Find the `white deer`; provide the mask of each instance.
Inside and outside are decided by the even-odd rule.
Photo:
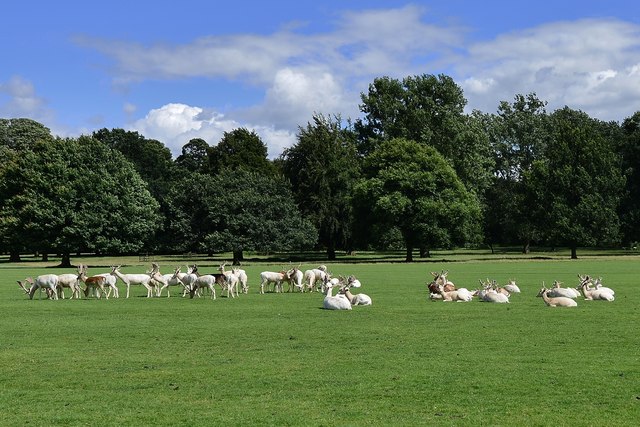
[[[542,297],[546,305],[552,307],[577,307],[577,303],[573,298],[563,296],[551,297],[548,294],[550,289],[545,288],[544,283],[537,296],[538,297]]]
[[[348,283],[342,287],[339,292],[345,296],[349,300],[352,305],[372,305],[372,299],[367,295],[363,293],[356,294],[352,294],[350,290],[351,285]],[[344,278],[340,277],[342,283],[344,283]]]
[[[174,286],[181,285],[184,289],[184,284],[181,279],[185,277],[187,273],[181,273],[181,267],[177,266],[175,270],[174,268],[174,273],[168,274],[164,274],[163,277],[166,283],[159,287],[158,296],[161,296],[162,292],[166,287],[167,291],[167,297],[170,298],[170,286]]]
[[[140,285],[144,286],[147,290],[147,298],[153,297],[153,288],[150,283],[152,277],[157,280],[161,281],[164,280],[157,270],[150,273],[138,274],[123,274],[120,270],[120,266],[113,266],[110,274],[114,275],[124,282],[127,288],[126,298],[129,298],[131,285]]]
[[[33,299],[34,294],[37,289],[45,289],[49,298],[54,298],[52,299],[58,300],[57,288],[58,282],[58,276],[54,274],[47,274],[45,275],[41,275],[36,278],[35,281],[30,277],[24,280],[31,285],[29,289],[27,289],[20,280],[18,283],[23,290],[28,294],[30,299]]]
[[[80,284],[79,286],[80,277],[82,274],[84,266],[81,263],[77,268],[77,273],[67,273],[58,275],[58,279],[57,290],[59,292],[59,296],[63,299],[65,298],[64,292],[64,288],[69,288],[71,291],[71,299],[76,298],[80,298]]]
[[[239,295],[238,286],[241,285],[242,287],[243,293],[247,294],[248,290],[246,283],[247,281],[247,276],[245,271],[238,268],[234,268],[230,271],[225,271],[226,262],[223,262],[218,269],[224,276],[224,281],[221,285],[227,292],[227,298],[231,293],[231,297],[234,298]]]
[[[236,276],[238,280],[236,285],[236,295],[238,295],[237,286],[239,285],[245,295],[248,293],[248,277],[245,270],[236,267],[232,267],[231,271],[225,271],[226,262],[225,262],[219,266],[218,270],[227,277],[227,282],[230,274]],[[235,280],[231,279],[232,283]]]
[[[593,283],[595,287],[597,290],[609,292],[611,295],[615,295],[615,291],[612,289],[608,287],[603,286],[602,283],[602,277],[600,277],[598,278],[593,280]]]
[[[588,287],[591,282],[591,278],[588,276],[579,276],[581,280],[580,288],[585,300],[603,300],[611,302],[615,300],[614,295],[610,292],[606,290],[600,289],[592,289]]]
[[[198,291],[203,288],[208,288],[211,293],[211,299],[215,300],[216,298],[215,284],[216,284],[216,275],[206,274],[208,275],[197,276],[191,285],[189,290],[190,296],[192,299],[195,295],[199,296]]]
[[[282,292],[282,281],[289,281],[294,270],[284,270],[284,269],[278,272],[264,271],[259,275],[261,276],[260,293],[264,295],[264,287],[272,283],[275,285],[275,292]]]
[[[194,287],[195,282],[199,276],[198,277],[197,271],[197,267],[198,266],[194,265],[188,268],[187,273],[182,273],[178,270],[174,271],[174,276],[172,277],[180,281],[184,287],[183,298],[188,292],[193,298],[193,295],[191,295],[191,291]]]
[[[313,292],[315,288],[315,284],[318,280],[322,285],[327,275],[326,269],[327,270],[326,266],[322,265],[315,269],[306,270],[304,273],[303,279],[307,284],[307,288],[309,292]]]
[[[326,292],[325,297],[323,301],[323,308],[330,310],[352,310],[352,305],[350,300],[344,295],[332,296],[332,292],[333,286],[329,281],[325,285]]]

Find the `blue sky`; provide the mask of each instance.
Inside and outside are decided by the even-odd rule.
[[[2,50],[0,66],[0,118],[29,117],[46,125],[58,136],[75,136],[105,127],[134,130],[165,143],[176,156],[191,138],[200,137],[215,146],[224,132],[243,126],[257,131],[267,144],[271,158],[295,142],[296,129],[310,121],[314,112],[357,118],[359,96],[377,76],[398,78],[424,73],[449,75],[463,88],[469,108],[494,113],[501,100],[511,101],[516,94],[534,92],[547,103],[549,112],[567,105],[601,119],[621,121],[640,109],[640,7],[636,2],[614,0],[598,2],[572,1],[388,1],[245,1],[221,2],[186,0],[178,2],[121,1],[97,2],[62,0],[53,2],[27,0],[3,4],[0,31]]]

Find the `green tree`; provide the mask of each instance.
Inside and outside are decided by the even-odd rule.
[[[194,138],[182,147],[181,155],[176,158],[175,163],[179,168],[193,172],[207,173],[209,169],[209,161],[208,152],[211,148],[206,142],[206,141],[200,138]]]
[[[449,160],[457,155],[454,142],[456,134],[459,130],[459,124],[463,119],[463,111],[467,102],[461,89],[451,77],[442,74],[437,76],[424,74],[417,76],[408,76],[401,81],[387,77],[376,78],[369,86],[369,94],[361,94],[361,110],[365,115],[363,119],[356,120],[355,125],[361,136],[359,148],[361,153],[365,155],[375,148],[376,144],[383,140],[398,138],[410,139],[420,143],[433,146]]]
[[[208,212],[207,219],[213,231],[207,235],[202,244],[207,251],[233,251],[234,264],[238,264],[243,258],[243,251],[252,250],[264,252],[305,249],[313,247],[317,240],[317,233],[312,224],[301,216],[295,205],[290,186],[283,178],[240,169],[233,174],[220,174],[215,177],[214,186],[218,191],[205,201]]]
[[[450,160],[458,176],[468,189],[476,194],[479,198],[484,199],[485,192],[490,188],[494,180],[495,161],[493,147],[491,143],[487,129],[487,116],[476,110],[469,115],[463,116],[457,124],[458,128],[453,137],[454,141],[451,151],[453,154]]]
[[[49,129],[43,125],[33,120],[25,118],[5,119],[0,118],[0,146],[6,147],[17,152],[23,152],[31,150],[38,141],[51,141],[53,138]]]
[[[93,137],[123,154],[125,158],[131,162],[144,181],[148,183],[151,194],[162,203],[164,195],[167,191],[174,172],[173,168],[174,164],[170,150],[160,141],[148,139],[134,131],[126,131],[122,129],[114,129],[110,130],[103,128],[93,133]]]
[[[40,141],[52,141],[53,137],[50,132],[50,130],[43,125],[33,120],[24,118],[18,118],[14,119],[0,119],[0,186],[5,180],[4,176],[7,170],[15,166],[15,164],[20,158],[22,154],[33,149],[36,143]],[[9,252],[11,262],[20,262],[20,253],[25,250],[25,245],[17,235],[0,235],[0,248]],[[2,218],[0,221],[8,221],[10,218]],[[19,232],[14,229],[13,232]]]
[[[104,128],[93,133],[93,137],[123,154],[126,159],[132,164],[140,176],[148,185],[148,189],[152,196],[160,205],[160,213],[163,218],[163,225],[158,230],[152,241],[150,249],[166,252],[171,251],[171,242],[163,231],[168,225],[168,218],[167,213],[169,208],[168,203],[165,199],[172,182],[176,177],[177,171],[170,151],[162,142],[152,139],[148,139],[137,132],[120,129],[109,130]]]
[[[528,254],[531,242],[542,238],[543,223],[541,219],[540,203],[536,198],[536,190],[529,185],[526,178],[534,162],[543,156],[546,143],[549,137],[549,117],[545,110],[546,103],[538,99],[534,92],[527,95],[516,95],[512,104],[502,100],[499,106],[498,113],[486,121],[494,156],[494,183],[486,194],[486,204],[490,213],[485,216],[485,230],[489,242],[496,241],[513,243],[518,242],[522,243],[523,252]]]
[[[158,226],[158,204],[150,195],[145,184],[128,161],[123,156],[90,137],[81,137],[77,139],[58,139],[48,142],[37,142],[31,151],[24,152],[17,162],[6,171],[0,190],[0,233],[20,242],[30,251],[54,251],[63,255],[61,266],[70,267],[70,253],[83,250],[111,253],[129,253],[139,250]]]
[[[626,243],[631,245],[640,241],[640,112],[637,112],[630,117],[624,120],[621,127],[622,131],[621,143],[619,149],[622,159],[622,170],[626,178],[626,189],[621,208],[621,216],[624,238]]]
[[[407,139],[436,148],[454,168],[458,176],[468,188],[480,196],[491,184],[491,171],[493,164],[491,148],[480,114],[476,112],[465,116],[464,111],[467,102],[461,89],[451,77],[441,74],[437,76],[424,74],[416,76],[408,76],[401,81],[387,77],[376,78],[370,86],[368,94],[361,94],[363,118],[355,121],[355,128],[359,135],[358,146],[360,154],[367,156],[381,141],[397,138]]]
[[[383,142],[364,161],[364,178],[354,186],[353,198],[356,220],[360,235],[366,234],[374,226],[397,227],[402,234],[406,247],[406,262],[413,261],[413,249],[417,247],[430,248],[477,241],[479,237],[479,226],[481,218],[481,210],[477,198],[465,188],[453,169],[440,153],[432,147],[403,139],[396,139]]]
[[[245,128],[239,128],[229,132],[225,132],[220,142],[215,146],[209,148],[209,152],[210,166],[213,174],[217,174],[224,170],[247,170],[272,175],[276,174],[276,169],[268,158],[267,146],[261,139],[255,131],[250,131]]]
[[[172,181],[169,191],[165,198],[168,206],[167,215],[167,221],[163,233],[167,241],[171,242],[170,247],[173,252],[196,252],[202,249],[200,245],[207,235],[216,230],[208,219],[210,210],[220,209],[221,205],[214,201],[221,192],[214,177],[210,175],[202,173],[188,171]],[[213,201],[213,206],[207,205]]]
[[[617,212],[625,182],[619,167],[619,159],[614,150],[613,142],[603,136],[603,125],[582,112],[566,107],[554,112],[551,116],[552,132],[542,159],[533,161],[530,171],[524,173],[537,193],[537,201],[543,208],[546,236],[551,243],[567,245],[570,249],[572,259],[577,258],[577,247],[613,243],[619,241],[619,221]]]
[[[350,198],[351,189],[359,176],[359,163],[354,142],[355,135],[351,129],[343,128],[340,117],[332,118],[317,114],[313,118],[313,123],[307,123],[306,127],[300,127],[297,137],[298,141],[295,145],[285,150],[281,157],[284,175],[288,178],[292,185],[296,203],[303,215],[313,223],[319,234],[319,243],[326,248],[328,259],[336,259],[336,247],[346,248],[350,245],[352,216]]]

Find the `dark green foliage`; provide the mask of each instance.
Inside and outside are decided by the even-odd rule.
[[[400,79],[377,77],[361,97],[362,117],[343,126],[340,116],[318,114],[298,132],[297,143],[272,162],[268,157],[267,146],[255,132],[242,127],[229,132],[214,147],[198,137],[187,142],[174,162],[164,143],[124,129],[99,129],[92,136],[107,146],[98,147],[93,139],[55,140],[47,127],[27,118],[0,119],[0,250],[9,252],[13,261],[26,251],[63,251],[131,252],[141,249],[164,253],[233,250],[239,258],[246,249],[268,252],[314,244],[334,260],[340,250],[407,247],[409,260],[414,246],[426,257],[430,248],[471,245],[483,240],[489,244],[520,244],[526,253],[532,244],[569,245],[575,251],[577,246],[611,245],[621,243],[630,247],[640,240],[640,147],[640,112],[621,123],[604,123],[566,107],[549,115],[535,93],[515,96],[513,102],[501,101],[496,114],[465,113],[466,100],[461,88],[449,76],[424,74]],[[145,209],[138,213],[134,196],[141,195]],[[258,207],[264,198],[275,198],[278,203]],[[126,164],[120,173],[112,164]],[[75,144],[92,148],[75,149]],[[89,216],[83,209],[94,209]]]
[[[621,218],[625,245],[637,244],[640,240],[640,112],[636,112],[635,114],[625,120],[622,124],[622,135],[620,139],[619,150],[622,160],[621,167],[622,171],[626,178],[626,190],[621,206]]]
[[[222,174],[226,170],[234,171],[240,169],[270,175],[274,175],[276,170],[267,157],[267,147],[255,131],[250,131],[245,128],[239,128],[229,132],[225,132],[223,137],[217,145],[208,148],[208,156],[210,163],[210,170],[213,175]]]
[[[102,129],[93,133],[93,137],[107,145],[107,146],[120,152],[133,164],[136,170],[149,186],[149,190],[156,200],[162,203],[172,176],[174,165],[172,159],[170,150],[162,143],[156,140],[146,138],[137,132],[120,129]]]
[[[543,208],[544,223],[546,224],[545,235],[552,243],[569,246],[572,250],[572,258],[576,257],[577,246],[607,245],[619,241],[619,221],[617,213],[625,181],[618,166],[619,162],[612,143],[602,135],[602,128],[598,122],[582,112],[566,107],[551,114],[552,126],[551,136],[545,148],[544,158],[533,162],[531,171],[527,174],[532,187],[537,191],[537,201]]]
[[[160,141],[145,138],[137,132],[120,129],[107,130],[103,128],[93,133],[93,137],[105,144],[109,147],[122,153],[127,160],[133,164],[140,177],[147,183],[149,192],[160,205],[159,211],[164,221],[162,229],[167,228],[167,223],[169,204],[166,197],[172,182],[178,173],[173,161],[170,150]],[[171,251],[172,242],[166,238],[167,234],[159,233],[152,240],[154,244],[152,249],[164,251]]]
[[[211,148],[203,139],[198,138],[194,138],[182,147],[182,154],[176,158],[175,163],[177,167],[186,171],[192,172],[207,173],[209,170],[209,160],[208,153]]]
[[[372,152],[381,141],[397,138],[403,138],[436,148],[450,163],[466,187],[480,196],[489,187],[493,162],[488,138],[480,114],[464,115],[464,108],[467,102],[461,89],[450,76],[442,75],[423,75],[405,77],[402,81],[388,77],[376,78],[369,88],[369,93],[361,95],[362,103],[360,108],[365,118],[356,120],[355,127],[359,134],[358,147],[360,154],[366,156]]]
[[[5,147],[17,152],[22,152],[30,150],[39,141],[51,141],[53,138],[48,128],[41,124],[33,120],[25,118],[7,119],[0,118],[0,147]]]
[[[373,224],[398,228],[402,233],[407,251],[407,261],[412,261],[412,251],[414,247],[429,248],[454,245],[478,240],[479,236],[480,206],[477,199],[472,193],[468,192],[446,160],[433,148],[412,141],[401,139],[394,139],[380,144],[377,149],[365,159],[363,173],[365,177],[355,185],[353,198],[359,236],[366,236]]]
[[[201,244],[205,236],[214,231],[212,224],[207,219],[208,214],[211,209],[217,209],[215,204],[209,207],[208,203],[216,197],[222,191],[217,187],[217,182],[211,175],[199,173],[185,172],[173,181],[166,198],[168,207],[165,227],[163,231],[164,239],[169,243],[168,247],[173,253],[196,252],[202,249]]]
[[[152,236],[159,224],[158,205],[133,167],[120,153],[89,137],[81,137],[77,139],[58,139],[46,142],[42,141],[35,144],[33,150],[23,153],[17,162],[8,169],[0,190],[0,219],[0,235],[4,236],[3,244],[10,247],[18,245],[23,249],[33,251],[52,251],[66,255],[62,262],[67,265],[69,253],[84,250],[106,253],[125,253],[139,250]]]
[[[300,215],[289,185],[284,179],[239,169],[234,172],[227,173],[216,176],[212,183],[214,191],[209,191],[203,199],[207,211],[206,220],[211,231],[200,243],[202,249],[208,252],[215,251],[233,251],[237,261],[241,260],[243,251],[250,250],[269,252],[280,250],[298,250],[312,248],[317,240],[317,232],[311,223]]]
[[[435,146],[446,158],[451,158],[453,154],[451,144],[456,126],[462,117],[464,107],[466,103],[462,90],[451,78],[445,75],[426,75],[408,76],[401,81],[388,77],[376,78],[369,86],[369,93],[361,95],[362,103],[360,108],[365,115],[365,120],[356,120],[356,129],[367,139],[361,140],[360,151],[365,155],[373,150],[378,142],[385,139],[400,138],[411,139],[420,143]]]
[[[285,150],[281,158],[283,174],[291,181],[296,203],[303,215],[311,221],[319,232],[319,242],[327,251],[328,259],[334,259],[336,248],[348,248],[351,243],[351,227],[352,217],[350,199],[352,188],[359,175],[359,162],[354,143],[354,133],[349,129],[343,128],[339,117],[332,118],[321,115],[316,115],[313,122],[299,130],[297,144]]]
[[[542,230],[545,226],[541,211],[540,196],[527,180],[527,174],[536,160],[542,159],[545,154],[544,149],[549,137],[549,119],[545,109],[546,103],[538,99],[535,93],[525,95],[516,95],[512,104],[501,102],[497,114],[486,118],[487,133],[489,134],[495,157],[494,183],[486,194],[485,202],[486,206],[485,229],[487,242],[521,243],[526,253],[532,241],[539,241],[542,237]]]

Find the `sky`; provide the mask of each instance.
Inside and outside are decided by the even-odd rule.
[[[4,3],[0,13],[0,118],[28,117],[47,126],[55,136],[74,137],[103,128],[123,128],[163,142],[176,157],[191,138],[200,138],[215,146],[225,133],[241,127],[256,131],[266,145],[271,159],[296,142],[297,129],[311,122],[314,114],[339,115],[345,120],[360,117],[360,97],[376,77],[388,76],[396,79],[423,74],[447,74],[464,90],[468,113],[475,109],[495,114],[501,101],[512,102],[516,95],[535,92],[550,112],[565,106],[580,110],[597,119],[620,122],[640,109],[640,5],[635,1],[498,1],[378,1],[374,0],[260,1],[235,0],[230,2],[183,0],[179,2],[148,1],[24,0]]]

